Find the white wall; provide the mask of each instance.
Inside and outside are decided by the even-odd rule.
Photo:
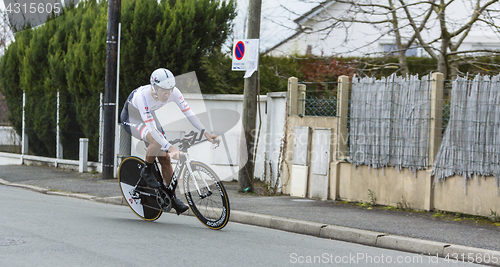
[[[21,155],[19,154],[8,153],[0,152],[0,165],[21,165],[22,163]]]
[[[5,146],[12,145],[21,145],[20,137],[19,136],[11,126],[0,126],[0,145],[7,145]]]
[[[262,134],[266,137],[264,140],[266,144],[265,153],[267,168],[267,174],[268,180],[271,176],[273,183],[279,175],[280,160],[283,160],[284,155],[280,156],[280,152],[284,152],[283,144],[284,146],[286,116],[286,92],[278,92],[276,93],[269,93],[268,96],[267,114],[268,118],[266,132]],[[272,167],[272,175],[270,172],[269,163]],[[279,185],[281,189],[281,180]]]
[[[239,165],[244,165],[239,158],[241,127],[241,115],[243,111],[243,95],[215,95],[183,94],[192,109],[202,121],[205,127],[215,134],[219,135],[225,139],[216,150],[212,144],[205,142],[191,148],[189,152],[193,159],[205,162],[211,166],[221,179],[228,181],[238,178]],[[261,123],[257,112],[256,130],[261,129],[261,133],[259,137],[255,167],[255,175],[259,179],[263,177],[265,155],[267,149],[269,155],[273,155],[280,149],[274,143],[275,139],[284,135],[286,92],[281,93],[272,93],[260,97]],[[159,109],[156,113],[169,140],[180,138],[192,130],[196,130],[173,102],[172,102]],[[131,148],[131,155],[144,158],[145,154],[143,142],[132,137]],[[254,139],[257,143],[257,133]]]

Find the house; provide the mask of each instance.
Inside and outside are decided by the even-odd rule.
[[[275,56],[305,55],[328,56],[336,55],[351,56],[379,56],[388,52],[397,50],[392,24],[388,22],[392,15],[382,10],[373,8],[366,14],[359,12],[359,7],[341,1],[325,0],[292,21],[295,23],[295,32],[274,45],[265,49],[264,54]],[[495,30],[484,23],[476,23],[460,45],[458,51],[500,50],[500,38]],[[445,11],[448,29],[449,33],[455,31],[469,21],[473,13],[473,7],[468,7],[466,1],[456,1],[449,5]],[[439,38],[442,33],[434,11],[421,34],[424,41],[428,42]],[[402,40],[406,40],[415,32],[410,26],[407,19],[398,19]],[[429,6],[410,6],[410,10],[418,25]],[[427,52],[415,42],[406,52],[407,56],[427,56]],[[500,25],[500,21],[495,20],[489,12],[500,9],[500,3],[495,3],[483,12],[485,19],[491,19],[492,25]],[[403,11],[400,7],[397,14],[398,18],[405,18]],[[386,21],[383,23],[363,23],[367,21],[374,22]],[[436,42],[432,45],[437,49],[440,44]],[[461,35],[452,41],[457,42]],[[385,2],[377,2],[377,4],[385,4]],[[406,0],[411,3],[416,0]],[[366,11],[369,7],[364,7]]]

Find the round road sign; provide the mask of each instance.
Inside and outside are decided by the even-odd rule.
[[[235,56],[237,60],[241,60],[244,56],[245,52],[245,46],[243,42],[241,41],[240,41],[236,44],[235,51]]]

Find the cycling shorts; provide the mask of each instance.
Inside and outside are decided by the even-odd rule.
[[[136,90],[133,90],[127,99],[121,112],[120,118],[121,124],[124,128],[127,133],[138,139],[146,141],[146,137],[149,132],[149,130],[144,122],[141,117],[139,110],[133,106],[130,102]],[[161,130],[162,134],[164,134],[164,132],[159,121],[154,112],[152,112],[153,117],[155,121],[156,127]]]

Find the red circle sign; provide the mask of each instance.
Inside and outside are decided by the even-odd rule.
[[[245,50],[245,46],[243,42],[241,41],[239,41],[236,45],[234,50],[235,56],[237,60],[241,60],[244,56]]]

